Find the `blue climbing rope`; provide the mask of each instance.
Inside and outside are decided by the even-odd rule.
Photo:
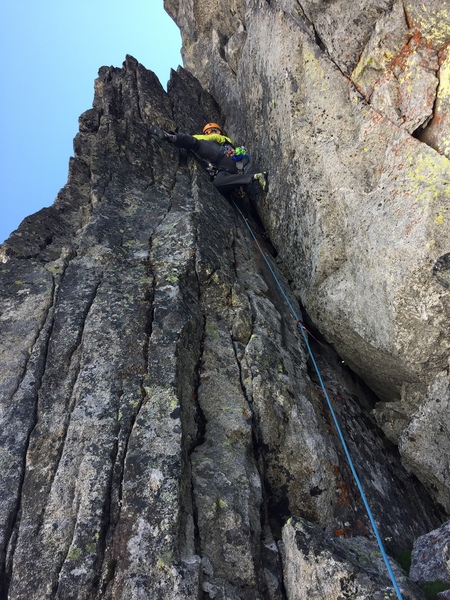
[[[358,488],[365,507],[384,561],[395,591],[399,600],[403,600],[403,598],[388,558],[380,535],[360,480],[355,468],[349,451],[335,412],[326,389],[319,369],[309,343],[305,328],[294,307],[289,299],[280,282],[266,255],[258,241],[247,219],[240,208],[236,204],[233,199],[233,204],[241,216],[266,264],[273,276],[278,287],[285,299],[295,319],[304,339],[309,355],[313,364],[328,406],[330,411],[339,437],[352,473]]]

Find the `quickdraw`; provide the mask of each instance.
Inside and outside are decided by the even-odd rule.
[[[247,149],[243,146],[238,147],[234,148],[233,146],[228,145],[226,146],[225,147],[225,154],[226,156],[231,158],[236,162],[238,162],[242,160],[246,157],[248,156]]]
[[[236,154],[236,150],[233,146],[229,145],[227,145],[223,148],[225,148],[225,156],[233,158]]]
[[[237,162],[244,159],[244,158],[248,156],[248,154],[247,149],[243,146],[235,148],[235,152],[233,157],[231,158]]]

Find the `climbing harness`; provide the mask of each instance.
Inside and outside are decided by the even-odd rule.
[[[232,201],[235,207],[240,214],[256,245],[261,255],[269,269],[279,289],[286,301],[296,321],[296,326],[300,330],[310,357],[317,375],[340,440],[350,468],[356,483],[373,529],[380,550],[395,591],[399,600],[403,600],[403,598],[388,558],[380,535],[371,510],[358,475],[356,471],[344,437],[335,412],[326,389],[319,369],[312,351],[308,340],[307,331],[282,286],[264,251],[258,241],[246,217],[233,200]]]

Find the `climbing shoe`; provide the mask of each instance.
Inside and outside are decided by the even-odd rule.
[[[256,173],[253,177],[254,181],[258,181],[263,191],[266,191],[268,186],[268,174],[267,172],[264,172],[260,173]]]
[[[153,136],[162,141],[168,141],[173,142],[175,138],[175,135],[167,132],[162,129],[157,125],[155,124],[150,127],[150,131]]]

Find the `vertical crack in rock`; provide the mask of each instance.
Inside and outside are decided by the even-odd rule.
[[[55,278],[52,274],[52,288],[49,292],[49,300],[47,305],[44,309],[41,319],[41,323],[37,329],[34,338],[30,343],[30,348],[20,373],[18,374],[16,386],[11,392],[11,397],[14,397],[22,386],[28,370],[30,361],[35,353],[39,341],[43,334],[43,331],[50,329],[50,333],[46,337],[46,342],[44,345],[46,349],[43,362],[45,365],[45,358],[48,347],[48,339],[51,334],[51,327],[48,327],[49,322],[52,323],[52,316],[54,311],[56,295],[58,288],[55,282]],[[39,381],[42,377],[42,372],[38,377]]]
[[[299,0],[297,0],[297,4],[301,11],[301,15],[303,22],[299,21],[297,15],[297,11],[294,10],[292,13],[284,13],[288,16],[298,25],[301,27],[306,25],[312,35],[313,38],[318,47],[329,57],[336,66],[338,66],[332,59],[326,45],[320,36],[317,30],[315,25],[307,16],[304,8]]]
[[[123,487],[124,464],[130,439],[135,423],[146,397],[146,375],[140,380],[140,393],[139,400],[133,404],[130,414],[124,415],[124,404],[119,402],[120,417],[119,421],[121,422],[119,435],[122,439],[122,451],[118,462],[117,485],[117,501],[118,511],[115,520],[116,524],[120,516],[120,506],[122,501]],[[145,285],[144,300],[147,306],[146,313],[146,320],[143,328],[145,336],[143,344],[143,361],[147,366],[149,359],[149,348],[154,315],[155,277],[152,268],[150,259],[152,247],[152,237],[149,241],[148,257],[146,258]],[[166,217],[162,217],[156,228],[157,229]]]
[[[200,445],[205,444],[207,421],[199,402],[199,388],[201,383],[206,320],[203,314],[199,350],[199,354],[197,362],[195,366],[192,396],[188,401],[192,406],[188,405],[187,414],[183,414],[186,408],[182,411],[184,435],[184,444],[187,445],[184,472],[184,478],[189,478],[189,485],[184,486],[189,489],[189,501],[186,502],[185,510],[192,515],[194,553],[198,556],[202,556],[202,549],[201,538],[199,528],[198,509],[196,504],[194,491],[195,485],[192,473],[191,456]],[[189,414],[193,412],[193,417]],[[193,427],[195,431],[190,431]],[[199,598],[203,597],[202,593]]]
[[[274,535],[271,528],[266,486],[267,482],[265,470],[264,457],[262,451],[263,442],[260,427],[252,406],[252,401],[249,396],[244,374],[244,368],[242,360],[246,350],[239,341],[234,341],[235,360],[238,367],[242,392],[248,405],[248,410],[244,415],[251,422],[252,432],[252,452],[258,471],[261,484],[261,500],[260,514],[261,528],[260,551],[261,570],[267,586],[265,592],[270,598],[282,600],[287,598],[284,587],[282,566]]]
[[[12,564],[17,538],[18,524],[20,517],[22,491],[26,467],[26,460],[31,434],[36,424],[37,414],[38,395],[44,371],[49,342],[52,330],[56,292],[57,287],[52,277],[53,287],[51,294],[52,301],[48,303],[42,325],[38,331],[16,388],[13,392],[11,398],[11,404],[14,408],[13,413],[8,416],[5,405],[2,417],[1,440],[2,454],[8,454],[10,459],[6,465],[2,455],[2,467],[3,475],[8,482],[7,487],[8,494],[4,494],[2,499],[3,529],[1,536],[2,540],[0,576],[0,597],[7,597]],[[10,428],[14,428],[14,436],[9,432]],[[7,422],[13,419],[13,423]]]
[[[143,588],[151,591],[155,585],[150,574],[156,571],[168,590],[195,588],[198,568],[193,540],[192,511],[186,490],[190,480],[184,456],[183,428],[190,417],[183,414],[193,392],[193,371],[198,358],[197,331],[192,320],[196,294],[196,285],[190,273],[192,269],[193,236],[189,203],[188,185],[185,169],[180,168],[170,192],[165,186],[166,209],[158,220],[151,239],[149,262],[152,285],[151,328],[147,322],[147,333],[144,348],[145,376],[141,382],[141,401],[130,429],[123,461],[121,508],[108,550],[105,562],[102,588],[107,598],[136,593]],[[186,369],[180,368],[180,364],[186,364]]]
[[[118,403],[118,420],[119,426],[112,456],[111,482],[107,496],[108,507],[105,511],[105,526],[100,553],[100,561],[102,565],[97,597],[102,598],[108,586],[114,577],[114,573],[117,562],[114,556],[112,545],[117,524],[120,518],[122,505],[124,472],[130,438],[134,427],[146,397],[146,375],[141,377],[139,385],[140,391],[139,401],[135,399],[130,403],[124,400],[124,390],[119,394]],[[143,301],[146,308],[145,323],[143,327],[144,337],[142,352],[144,365],[148,365],[149,355],[149,347],[154,315],[155,279],[150,259],[152,248],[152,236],[148,243],[148,253],[145,262],[145,273],[142,281],[143,293]],[[165,217],[163,216],[156,228],[157,229]]]
[[[6,528],[2,535],[1,584],[5,594],[10,580],[22,505],[22,492],[27,465],[27,455],[32,434],[37,422],[38,400],[45,372],[50,342],[54,327],[55,308],[58,303],[60,289],[68,264],[67,260],[62,260],[62,267],[54,267],[41,272],[43,276],[51,272],[51,289],[48,290],[48,301],[45,300],[47,294],[43,294],[43,300],[41,320],[27,355],[27,359],[11,398],[12,413],[5,404],[2,417],[1,438],[2,453],[9,453],[11,458],[8,465],[2,465],[3,474],[8,481],[7,489],[8,493],[3,495],[2,513],[6,521]],[[13,457],[16,452],[21,465]],[[16,276],[20,273],[20,269],[16,269]],[[4,558],[7,550],[6,564]],[[12,418],[15,424],[10,423]]]
[[[205,336],[206,322],[205,314],[202,317],[202,330],[200,341],[200,352],[198,360],[195,366],[193,395],[191,400],[194,407],[194,413],[195,433],[189,441],[188,450],[188,456],[190,457],[197,447],[202,445],[205,441],[205,436],[207,424],[207,421],[199,403],[199,388],[201,383],[203,364],[203,352]]]
[[[25,469],[21,499],[21,515],[18,523],[19,531],[15,549],[11,552],[12,578],[11,598],[20,597],[21,589],[31,589],[30,581],[22,574],[19,581],[15,575],[14,563],[30,560],[42,550],[45,536],[45,513],[49,507],[52,490],[59,485],[57,479],[75,405],[74,390],[80,371],[80,348],[82,344],[86,320],[95,301],[101,281],[101,276],[88,284],[84,296],[77,298],[72,306],[71,319],[66,320],[67,312],[74,299],[71,288],[78,275],[73,262],[66,267],[54,300],[55,309],[48,343],[46,347],[45,365],[38,394],[34,428],[30,433],[25,460]],[[51,553],[51,569],[55,578],[64,560],[64,555]],[[56,583],[54,579],[45,582],[51,589],[56,590]],[[42,567],[43,574],[48,574],[44,560]],[[63,329],[65,338],[62,344],[60,336]]]
[[[138,120],[144,123],[145,121],[141,109],[141,96],[140,92],[139,69],[139,65],[134,71],[134,82],[135,86],[136,104],[137,114]]]
[[[403,0],[400,2],[403,11],[405,22],[406,22],[409,29],[413,29],[413,23],[410,15],[409,14],[407,5],[407,1]]]

